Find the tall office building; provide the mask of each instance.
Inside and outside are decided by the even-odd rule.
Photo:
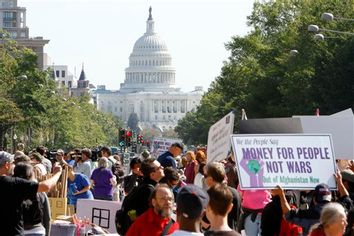
[[[17,6],[17,0],[0,0],[0,29],[1,29],[9,33],[11,38],[15,40],[20,46],[24,46],[33,50],[38,56],[37,60],[38,68],[43,69],[44,67],[44,52],[43,47],[50,41],[44,39],[41,37],[35,37],[29,38],[29,29],[26,24],[26,8]]]

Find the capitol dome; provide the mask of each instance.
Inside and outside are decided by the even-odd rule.
[[[175,69],[172,65],[172,59],[166,44],[154,30],[154,21],[152,17],[152,10],[150,6],[149,11],[149,16],[146,25],[146,32],[135,42],[132,53],[130,54],[129,61],[129,66],[125,71],[125,81],[121,85],[121,92],[157,91],[176,91],[175,84]]]

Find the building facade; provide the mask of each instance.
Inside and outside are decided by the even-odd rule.
[[[161,130],[173,129],[177,124],[178,120],[184,117],[187,112],[195,108],[200,102],[203,91],[201,87],[196,87],[194,91],[190,92],[182,92],[176,85],[176,71],[172,64],[172,58],[169,52],[166,44],[155,31],[154,22],[152,15],[152,10],[150,6],[148,19],[146,23],[146,32],[135,43],[129,58],[129,65],[125,72],[125,80],[120,86],[120,90],[116,91],[111,91],[103,89],[97,89],[95,92],[95,102],[98,110],[114,114],[119,117],[126,123],[132,113],[137,113],[142,128],[147,127],[157,128]]]
[[[37,37],[29,38],[29,29],[26,25],[26,8],[17,6],[17,0],[0,0],[0,28],[9,33],[10,37],[16,41],[20,46],[24,46],[33,50],[38,56],[37,61],[38,68],[43,69],[45,64],[44,59],[44,46],[50,41],[44,39],[41,37]]]

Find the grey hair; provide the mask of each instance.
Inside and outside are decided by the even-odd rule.
[[[101,157],[98,161],[98,168],[106,168],[104,169],[108,168],[108,159],[105,157]]]
[[[344,208],[341,204],[333,202],[334,203],[330,203],[326,204],[322,210],[320,218],[320,223],[324,226],[322,227],[326,227],[329,225],[333,224],[338,218],[338,217],[342,216],[346,217],[346,213]]]

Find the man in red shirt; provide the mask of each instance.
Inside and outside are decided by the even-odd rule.
[[[153,236],[168,235],[172,233],[179,228],[178,223],[174,222],[171,217],[173,210],[174,196],[167,184],[158,184],[150,197],[152,206],[144,213],[138,217],[130,227],[126,235],[127,236],[138,236],[149,235]]]

